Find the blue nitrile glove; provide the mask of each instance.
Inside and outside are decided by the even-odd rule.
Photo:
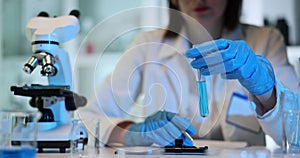
[[[147,117],[145,121],[141,123],[137,123],[132,125],[131,126],[126,133],[124,139],[124,145],[129,146],[148,146],[154,143],[161,145],[161,146],[174,145],[175,139],[183,139],[183,145],[188,146],[192,146],[193,142],[191,141],[182,134],[182,131],[185,131],[190,134],[195,134],[196,132],[195,128],[191,124],[191,120],[187,118],[184,118],[176,114],[169,112],[164,111],[160,111],[148,117]]]
[[[245,41],[240,40],[236,41],[227,40],[223,39],[219,39],[214,41],[206,42],[202,44],[198,45],[191,49],[186,52],[186,57],[195,59],[191,63],[192,67],[200,70],[202,75],[210,75],[221,74],[222,77],[228,79],[238,79],[241,84],[252,94],[258,96],[263,94],[270,90],[274,87],[275,81],[275,77],[273,69],[271,63],[264,57],[255,55],[255,54]]]

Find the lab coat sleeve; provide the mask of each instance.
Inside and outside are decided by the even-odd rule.
[[[122,54],[115,67],[112,73],[101,83],[100,87],[97,91],[96,97],[92,103],[93,108],[96,112],[110,117],[125,118],[136,119],[134,112],[134,110],[137,106],[139,97],[142,95],[143,87],[146,83],[147,76],[145,76],[144,70],[147,66],[147,64],[152,63],[151,59],[148,59],[149,54],[152,54],[147,52],[152,51],[153,43],[161,42],[161,38],[156,38],[162,36],[159,34],[154,36],[151,32],[141,32],[136,38]]]
[[[271,28],[269,32],[269,36],[266,44],[265,55],[270,61],[274,69],[275,74],[278,81],[280,81],[283,86],[291,89],[297,86],[298,86],[298,79],[295,72],[294,68],[289,64],[287,56],[286,46],[285,46],[283,37],[277,29]]]
[[[110,117],[115,117],[124,118],[127,116],[130,109],[135,102],[140,92],[140,86],[142,83],[142,69],[140,64],[144,60],[141,46],[145,40],[142,36],[138,36],[136,39],[121,56],[114,69],[112,73],[101,83],[100,87],[97,91],[96,97],[92,103],[93,108],[97,113],[104,114]]]
[[[108,141],[113,129],[115,128],[117,124],[124,121],[125,119],[113,117],[109,117],[104,115],[102,115],[96,112],[89,107],[85,107],[78,110],[78,115],[79,119],[83,121],[86,128],[87,128],[88,134],[88,146],[94,146],[96,133],[96,121],[99,121],[100,123],[100,139],[101,145],[107,145],[108,143]]]
[[[298,81],[296,74],[292,66],[288,63],[286,49],[283,38],[279,31],[273,28],[267,27],[250,27],[245,29],[246,34],[245,38],[247,42],[251,47],[256,54],[265,56],[271,63],[273,67],[276,78],[276,82],[277,98],[280,97],[281,91],[281,87],[285,87],[290,88],[297,87]],[[269,135],[275,139],[277,143],[281,143],[281,122],[277,120],[280,116],[279,111],[280,107],[277,105],[273,110],[268,113],[265,117],[257,119],[260,122],[256,122],[261,126],[265,133]],[[245,130],[242,130],[238,128],[234,128],[228,124],[224,123],[223,127],[222,127],[224,139],[227,140],[235,140],[244,139],[249,143],[254,142],[256,146],[258,144],[256,140],[260,140],[264,138],[264,133],[260,131],[259,135],[252,135],[251,133],[247,134]],[[279,105],[279,100],[277,100],[277,104]]]
[[[287,89],[279,82],[277,82],[275,86],[276,88],[276,96],[277,98],[275,107],[266,113],[262,116],[259,116],[257,115],[258,120],[262,128],[266,135],[268,135],[279,145],[283,144],[282,143],[282,125],[281,108],[282,104],[284,104],[282,100],[280,99],[282,98],[281,96],[288,92],[288,93],[292,93],[291,91]],[[253,105],[256,106],[254,102],[252,102]]]
[[[246,34],[246,40],[249,45],[257,55],[261,55],[266,57],[271,63],[273,67],[277,80],[279,80],[284,86],[288,88],[292,88],[296,87],[298,83],[298,79],[295,72],[294,68],[289,64],[287,56],[287,51],[283,36],[282,35],[277,29],[270,27],[255,27],[251,26],[253,27],[249,27],[245,30]]]
[[[138,46],[143,44],[145,41],[144,36],[140,35],[136,39],[122,55],[113,72],[108,76],[104,80],[97,89],[97,94],[95,94],[95,98],[85,107],[81,109],[78,113],[80,118],[85,120],[98,119],[100,120],[100,139],[103,144],[107,144],[112,131],[116,127],[118,123],[129,120],[127,115],[139,92],[139,87],[141,79],[140,69],[138,69],[139,64],[143,57],[141,54],[141,51]],[[88,128],[93,128],[92,122],[88,123]],[[87,129],[93,132],[95,129]],[[93,143],[93,141],[89,141],[90,143]],[[94,138],[92,134],[92,139]],[[136,84],[129,84],[134,83]]]
[[[269,59],[272,64],[276,78],[276,93],[277,99],[276,106],[271,110],[265,114],[261,117],[257,116],[259,118],[258,120],[265,134],[270,135],[274,139],[277,144],[281,145],[282,133],[282,127],[280,113],[280,97],[286,89],[292,89],[298,86],[299,81],[297,77],[294,69],[288,62],[286,48],[283,37],[277,29],[266,27],[268,28],[264,28],[260,34],[267,33],[268,40],[259,41],[265,45],[265,49],[258,49],[257,48],[258,52],[262,51],[262,55],[265,55]]]
[[[101,85],[96,97],[85,107],[81,109],[78,113],[80,117],[80,119],[87,120],[94,120],[92,121],[86,121],[87,123],[88,130],[90,133],[89,141],[88,145],[93,145],[94,139],[93,131],[95,131],[94,127],[95,128],[93,124],[96,119],[100,120],[100,140],[102,144],[108,144],[108,141],[113,129],[120,123],[124,121],[128,121],[128,120],[125,115],[126,115],[126,110],[124,106],[125,105],[119,105],[119,104],[115,99],[115,97],[117,97],[122,98],[122,96],[115,96],[116,95],[121,95],[119,94],[114,94],[111,86],[110,79],[111,81],[111,76],[109,75]],[[118,100],[122,103],[127,103],[128,107],[130,101],[125,101],[124,96],[122,101]],[[121,92],[120,88],[118,92]]]

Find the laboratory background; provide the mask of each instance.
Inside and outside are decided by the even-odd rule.
[[[167,12],[155,13],[145,11],[131,19],[122,19],[111,28],[101,27],[103,23],[108,21],[125,12],[140,7],[166,7],[168,3],[164,0],[66,0],[0,0],[0,72],[0,108],[8,109],[25,108],[29,98],[24,97],[14,96],[10,90],[11,85],[21,85],[33,83],[47,83],[47,78],[42,78],[38,70],[30,75],[23,72],[22,67],[32,53],[30,40],[26,38],[25,31],[26,23],[40,12],[45,11],[51,16],[57,16],[66,15],[72,10],[77,8],[80,12],[80,32],[78,36],[70,41],[62,44],[63,48],[67,51],[70,57],[73,71],[74,85],[74,91],[82,95],[86,96],[88,101],[94,97],[94,90],[101,82],[106,75],[111,72],[122,53],[126,47],[134,38],[138,33],[144,29],[155,29],[153,28],[140,28],[136,29],[116,35],[113,30],[123,25],[133,26],[146,24],[150,22],[160,25],[167,25],[167,21],[168,17]],[[289,61],[294,67],[298,76],[300,72],[300,65],[298,59],[300,56],[300,10],[296,7],[300,5],[300,0],[244,0],[241,18],[242,22],[261,26],[268,25],[276,27],[280,29],[284,35],[288,50],[288,57]],[[105,42],[112,37],[114,37],[110,43]]]

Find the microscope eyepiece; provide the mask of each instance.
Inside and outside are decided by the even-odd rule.
[[[72,15],[78,18],[79,20],[80,14],[81,13],[77,10],[72,10],[69,15]]]
[[[41,12],[36,16],[41,17],[49,17],[49,14],[47,12],[43,11]]]

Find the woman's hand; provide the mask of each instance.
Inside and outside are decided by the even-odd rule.
[[[241,84],[252,94],[256,96],[260,96],[273,89],[275,82],[275,77],[273,69],[271,63],[264,57],[255,55],[255,54],[245,41],[240,40],[238,41],[234,41],[222,39],[212,41],[201,44],[191,49],[186,52],[186,57],[194,59],[191,63],[192,67],[196,69],[200,69],[202,75],[212,75],[221,74],[222,78],[229,79],[238,79]]]
[[[146,146],[150,145],[154,143],[161,145],[161,146],[174,145],[174,139],[183,139],[183,145],[187,146],[191,146],[194,144],[181,132],[185,131],[190,134],[195,134],[196,132],[195,128],[191,124],[191,120],[187,118],[184,118],[174,113],[164,111],[160,111],[148,117],[147,117],[145,121],[141,123],[132,124],[129,128],[125,135],[124,140],[124,144],[127,146]]]

